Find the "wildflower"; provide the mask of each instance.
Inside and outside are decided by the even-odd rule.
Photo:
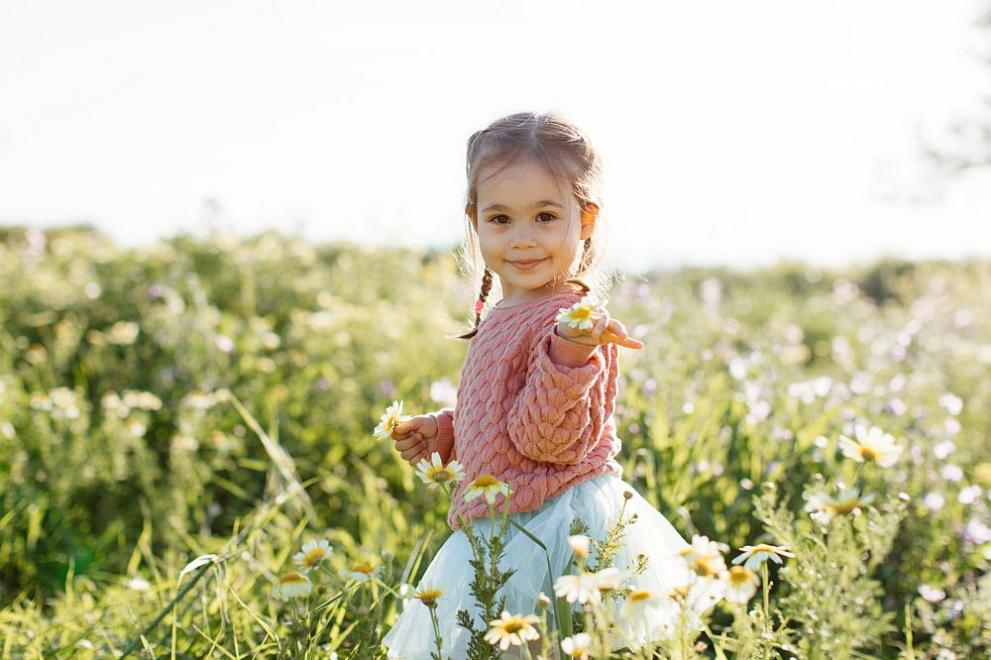
[[[589,538],[584,535],[571,535],[567,537],[568,543],[576,556],[581,559],[587,559],[589,552]]]
[[[450,482],[455,482],[463,480],[465,475],[461,464],[454,460],[448,463],[446,466],[442,464],[439,453],[435,451],[431,453],[431,461],[429,464],[425,459],[421,459],[417,465],[416,469],[416,473],[424,483],[428,484],[428,489],[436,489],[438,485]]]
[[[332,549],[327,540],[311,540],[302,546],[302,550],[294,555],[294,560],[297,566],[305,573],[316,567],[330,556]]]
[[[128,322],[120,321],[113,324],[106,334],[106,338],[109,343],[120,345],[128,345],[134,343],[140,331],[138,324],[133,322]]]
[[[903,448],[894,443],[894,437],[875,426],[867,427],[863,424],[856,424],[855,429],[855,435],[857,439],[853,440],[841,433],[839,443],[844,455],[858,462],[872,461],[883,467],[889,467],[895,463],[900,455]]]
[[[277,584],[273,587],[272,594],[276,599],[287,601],[293,598],[305,596],[311,592],[312,588],[312,583],[306,575],[298,572],[293,571],[282,575],[278,578]]]
[[[420,588],[414,593],[413,597],[420,600],[425,606],[432,608],[436,606],[436,601],[442,596],[444,591],[442,587],[434,583],[426,584],[422,582]]]
[[[464,494],[464,500],[467,502],[473,500],[483,494],[488,504],[494,504],[496,495],[502,491],[504,497],[509,495],[510,490],[508,484],[500,481],[491,475],[486,474],[478,477],[469,484]]]
[[[729,549],[723,544],[710,540],[705,535],[693,535],[691,544],[681,549],[678,554],[684,558],[694,573],[700,577],[714,579],[726,570],[725,562],[721,554],[721,548]]]
[[[622,581],[627,578],[627,573],[611,566],[594,573],[590,574],[594,579],[597,589],[602,593],[606,593],[618,590]]]
[[[643,617],[645,609],[650,605],[657,606],[660,602],[660,598],[658,594],[649,589],[630,586],[627,590],[625,601],[622,608],[622,615],[625,619],[629,619]]]
[[[601,599],[596,579],[593,574],[586,573],[578,575],[563,575],[557,578],[554,584],[555,594],[564,598],[570,603],[577,601],[582,604],[589,602],[600,602]]]
[[[843,490],[834,498],[825,493],[815,493],[811,494],[803,493],[803,497],[808,500],[804,508],[809,512],[811,517],[823,525],[828,525],[835,516],[851,513],[858,514],[860,509],[875,498],[875,494],[872,493],[860,498],[858,488],[851,487]]]
[[[589,634],[583,632],[566,638],[561,641],[561,648],[569,657],[581,660],[588,660],[592,642]]]
[[[534,615],[513,615],[504,610],[500,618],[490,622],[490,630],[486,633],[484,640],[494,645],[498,643],[501,650],[507,650],[510,644],[523,645],[528,640],[534,640],[539,639],[539,635],[533,624],[539,623],[539,618]]]
[[[726,597],[728,601],[738,603],[747,603],[753,596],[759,583],[759,579],[755,573],[749,567],[736,565],[729,568],[726,578]]]
[[[592,295],[586,295],[578,302],[569,307],[560,310],[555,320],[559,322],[567,323],[570,327],[582,330],[589,330],[594,326],[595,322],[605,314],[604,306],[604,302],[601,302]]]
[[[781,556],[794,557],[795,555],[786,549],[786,546],[775,546],[762,543],[755,546],[746,545],[739,549],[744,553],[732,560],[732,563],[738,564],[746,559],[745,567],[752,571],[756,571],[762,563],[768,559],[772,560],[779,564],[782,564]]]
[[[399,400],[392,403],[386,410],[382,416],[379,423],[374,430],[374,436],[381,439],[390,439],[393,429],[400,423],[406,421],[412,417],[402,415],[403,405],[403,401]]]
[[[368,581],[375,573],[374,569],[368,563],[360,562],[354,565],[353,565],[351,569],[345,572],[346,577],[361,582]]]
[[[127,587],[133,590],[138,591],[147,591],[151,587],[150,583],[146,580],[140,577],[136,577],[131,579],[127,582]]]

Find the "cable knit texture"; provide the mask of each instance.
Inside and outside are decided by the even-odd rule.
[[[438,434],[430,451],[437,451],[445,464],[456,459],[464,468],[466,478],[456,485],[447,524],[454,530],[460,529],[459,514],[467,521],[490,514],[484,496],[466,503],[462,497],[471,480],[488,473],[511,486],[510,512],[530,511],[570,487],[609,472],[622,476],[622,468],[614,459],[622,447],[612,420],[618,372],[616,344],[589,346],[560,337],[556,332],[558,312],[583,298],[575,286],[568,291],[504,307],[496,304],[481,322],[467,352],[458,388],[456,407],[437,410]],[[500,492],[495,501],[496,512],[501,512],[505,500]]]

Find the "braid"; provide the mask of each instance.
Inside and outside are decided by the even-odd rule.
[[[480,322],[482,308],[490,290],[492,282],[492,272],[486,267],[484,271],[479,297],[476,302],[475,311],[475,320],[473,329],[459,336],[458,339],[472,339],[477,333]]]

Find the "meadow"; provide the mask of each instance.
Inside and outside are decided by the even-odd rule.
[[[474,294],[448,250],[366,249],[345,243],[314,245],[272,231],[248,238],[177,236],[146,247],[123,249],[87,226],[37,231],[8,226],[0,237],[0,658],[206,657],[385,658],[379,642],[402,608],[428,606],[411,590],[448,533],[443,489],[430,489],[392,446],[372,433],[388,405],[399,399],[413,415],[452,405],[467,342],[445,338],[467,329]],[[705,615],[704,630],[678,643],[621,657],[858,658],[978,658],[991,654],[991,260],[912,262],[889,258],[839,271],[790,262],[751,271],[689,267],[627,277],[608,292],[610,313],[646,345],[639,351],[620,350],[620,385],[616,412],[625,477],[690,540],[696,534],[721,543],[727,569],[745,545],[769,544],[791,553],[735,575],[752,588],[737,602],[723,601]],[[849,453],[847,441],[874,426],[897,446],[889,460]],[[330,550],[301,578],[297,558],[304,545],[322,539]]]

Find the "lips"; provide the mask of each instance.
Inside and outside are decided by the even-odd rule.
[[[522,261],[511,261],[509,262],[518,268],[523,269],[530,269],[543,262],[546,258],[545,259]]]

